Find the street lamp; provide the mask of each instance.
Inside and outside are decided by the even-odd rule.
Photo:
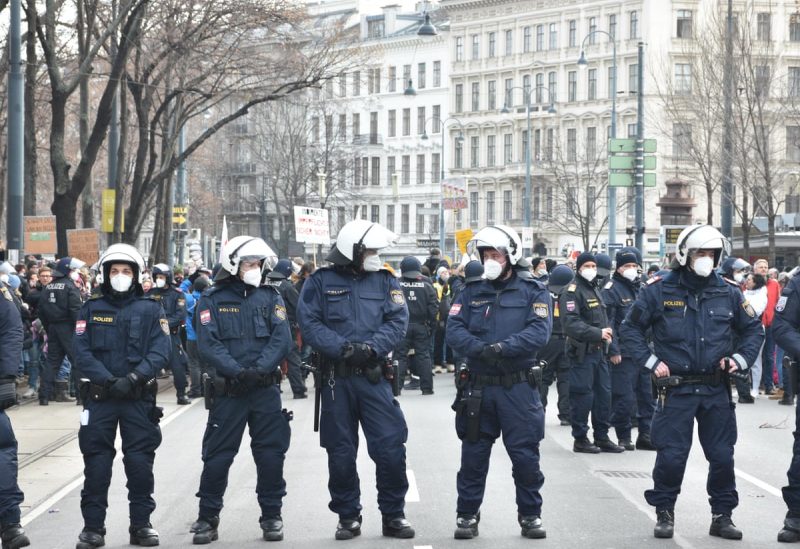
[[[413,86],[413,82],[412,79],[408,79],[407,83],[407,87],[404,90],[403,94],[406,96],[415,96],[418,94]]]
[[[438,36],[438,31],[431,21],[429,13],[425,12],[424,17],[424,22],[419,28],[417,32],[418,36]]]
[[[612,68],[611,93],[612,105],[610,138],[616,138],[616,106],[617,84],[617,63],[616,44],[615,37],[603,30],[598,29],[587,34],[582,41],[580,57],[577,62],[578,67],[582,69],[586,68],[588,64],[585,54],[585,46],[587,41],[596,34],[602,34],[608,37],[609,41],[612,45]],[[608,185],[608,244],[616,242],[616,188]]]
[[[529,90],[517,86],[510,88],[510,92],[517,88],[522,90],[526,97],[527,132],[526,159],[525,193],[523,201],[524,218],[523,222],[525,227],[531,227],[531,196],[532,192],[531,171],[531,143],[533,138],[532,133],[531,111],[532,93],[542,90],[547,92],[549,106],[546,113],[552,114],[556,113],[550,89],[541,85]],[[504,107],[500,110],[501,114],[507,114],[511,112],[509,106],[504,101]]]

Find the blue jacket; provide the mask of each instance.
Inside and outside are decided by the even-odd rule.
[[[786,354],[796,360],[800,357],[800,310],[800,277],[794,276],[783,290],[775,308],[775,314],[772,326],[773,334],[777,345],[784,350]]]
[[[515,272],[511,278],[503,282],[483,280],[466,285],[451,306],[446,327],[446,341],[458,354],[467,357],[469,369],[478,374],[489,375],[500,375],[519,370],[524,370],[534,365],[536,354],[548,341],[552,329],[551,298],[545,286],[531,278],[521,279]],[[491,364],[481,361],[479,356],[484,347],[499,342],[502,348],[502,359],[499,363]]]
[[[636,300],[639,287],[615,271],[610,280],[603,286],[602,297],[606,307],[606,312],[612,331],[613,335],[608,354],[610,356],[622,356],[628,358],[632,355],[620,338],[620,327],[630,308]]]
[[[111,377],[123,377],[132,371],[147,379],[154,378],[159,371],[167,366],[171,352],[171,343],[169,335],[169,327],[160,303],[149,295],[119,298],[98,293],[82,305],[76,322],[73,341],[76,366],[84,377],[97,384],[105,384]]]
[[[198,349],[201,358],[221,376],[235,378],[243,368],[257,368],[260,373],[266,374],[275,371],[290,350],[291,339],[285,306],[277,291],[267,285],[257,288],[244,284],[240,279],[225,279],[204,292],[196,306]]]
[[[661,361],[667,364],[672,374],[708,374],[714,372],[722,358],[731,357],[743,371],[757,359],[764,337],[764,331],[758,318],[739,290],[726,283],[716,272],[704,280],[686,269],[681,268],[653,278],[640,291],[639,296],[620,327],[622,338],[635,363],[651,370]],[[652,328],[653,351],[648,347],[645,335],[648,328]]]
[[[2,334],[0,349],[0,378],[16,378],[19,371],[23,344],[23,329],[21,315],[13,300],[11,291],[4,283],[0,282],[0,334]]]
[[[197,336],[194,324],[194,313],[196,305],[200,298],[201,292],[194,291],[190,293],[186,293],[186,318],[185,327],[187,340],[192,341],[197,341]]]
[[[161,288],[152,287],[148,295],[161,302],[172,334],[176,334],[181,325],[186,321],[186,296],[178,289],[171,285]]]
[[[386,357],[405,336],[408,323],[408,312],[403,293],[395,277],[385,269],[374,273],[355,273],[348,268],[336,267],[319,268],[304,284],[298,305],[298,321],[304,340],[331,360],[341,356],[342,348],[348,343],[365,343],[376,352],[378,357]]]

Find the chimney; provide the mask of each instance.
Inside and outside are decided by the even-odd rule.
[[[397,29],[397,16],[402,7],[396,4],[392,4],[382,7],[384,18],[384,31],[386,36],[393,34]]]

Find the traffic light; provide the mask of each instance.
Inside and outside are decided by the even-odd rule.
[[[626,234],[629,235],[633,235],[636,231],[635,227],[631,227],[626,227]]]

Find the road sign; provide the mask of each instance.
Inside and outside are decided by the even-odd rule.
[[[311,208],[295,206],[294,213],[296,241],[304,243],[330,245],[330,230],[328,218],[328,210],[320,208]]]
[[[609,187],[630,187],[634,186],[634,174],[630,172],[615,173],[609,173]],[[656,173],[644,173],[644,187],[656,187]]]
[[[609,156],[609,169],[614,170],[635,170],[636,156],[621,156],[615,155],[613,156]],[[656,170],[656,156],[644,156],[644,170]]]
[[[635,153],[636,149],[636,138],[629,138],[625,139],[621,138],[613,138],[609,140],[608,150],[609,154],[621,152]]]
[[[187,219],[182,215],[173,215],[172,220],[174,224],[182,225],[186,223]]]
[[[643,143],[644,153],[655,153],[657,150],[657,143],[656,139],[645,139]]]
[[[173,209],[173,215],[186,214],[188,213],[188,207],[186,206],[174,206]]]
[[[661,227],[661,229],[664,235],[664,243],[674,245],[677,241],[680,234],[686,227],[685,226],[677,225],[671,226],[665,225]]]
[[[417,239],[416,243],[417,247],[422,248],[433,248],[439,246],[439,239]]]

